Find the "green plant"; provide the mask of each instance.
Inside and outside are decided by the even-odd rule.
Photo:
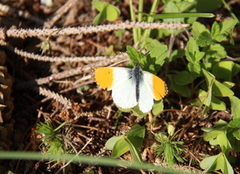
[[[140,153],[141,145],[145,135],[145,127],[140,126],[140,125],[137,124],[133,126],[132,127],[126,134],[110,138],[106,143],[105,146],[110,150],[112,150],[112,154],[111,157],[115,158],[119,157],[125,153],[129,151],[130,151],[130,153],[134,162],[138,162],[141,163],[142,161],[142,159]]]
[[[212,145],[219,145],[221,150],[221,152],[217,155],[208,157],[204,159],[201,163],[201,167],[206,170],[209,171],[220,170],[225,174],[233,174],[234,172],[232,167],[229,163],[236,163],[236,158],[229,153],[234,151],[239,152],[240,152],[240,112],[239,108],[240,104],[240,100],[236,97],[234,96],[230,96],[231,106],[231,111],[233,115],[233,116],[232,120],[228,123],[222,120],[218,121],[213,128],[203,128],[204,131],[207,132],[204,137],[204,140],[209,142]]]
[[[187,1],[183,0],[177,1],[171,1],[167,0],[163,1],[165,5],[164,9],[163,14],[153,14],[156,12],[158,5],[160,1],[158,0],[154,0],[150,9],[149,13],[144,13],[143,11],[144,1],[140,0],[142,1],[139,2],[138,11],[134,13],[132,1],[129,1],[130,12],[131,16],[131,20],[134,21],[142,22],[143,21],[152,22],[155,20],[163,19],[164,20],[160,22],[171,23],[185,23],[183,22],[191,23],[195,21],[197,17],[214,17],[214,15],[210,13],[193,13],[192,12],[196,12],[196,10],[191,10],[189,9],[196,5],[196,3],[192,1]],[[133,29],[133,31],[134,43],[142,48],[145,46],[145,43],[148,38],[152,38],[150,37],[151,31],[151,29],[144,29],[146,30],[138,29]],[[172,34],[176,34],[182,32],[181,30],[171,30],[161,29],[156,32],[158,32],[158,36],[161,37]],[[135,14],[139,14],[138,15],[136,20]],[[186,18],[190,20],[186,21],[183,19]],[[187,12],[191,12],[191,13],[185,13]]]
[[[185,54],[187,61],[186,70],[181,71],[177,74],[172,76],[172,80],[171,87],[174,91],[185,97],[193,96],[196,91],[198,91],[199,100],[190,102],[196,106],[204,105],[205,107],[203,114],[209,109],[220,110],[225,110],[226,108],[225,102],[219,99],[219,97],[228,97],[234,95],[233,91],[230,89],[234,84],[230,82],[231,78],[237,74],[240,70],[239,65],[231,61],[222,61],[222,59],[226,57],[227,54],[225,49],[222,45],[218,43],[226,39],[230,32],[236,24],[236,20],[229,20],[222,23],[214,22],[212,27],[211,32],[204,26],[197,22],[193,23],[192,29],[193,37],[190,38],[187,44]],[[177,50],[170,55],[170,61],[174,61],[176,57],[184,55],[183,51]],[[198,81],[202,77],[205,79],[206,83],[202,83],[205,81]],[[192,85],[195,89],[190,89],[188,84],[192,84]],[[195,82],[199,83],[196,86],[193,86],[194,83]],[[223,72],[225,73],[218,73]]]
[[[120,10],[116,7],[106,2],[102,1],[92,1],[91,3],[99,12],[99,14],[94,18],[93,23],[94,25],[98,25],[99,24],[105,19],[109,21],[114,21],[118,18],[120,14]]]
[[[183,153],[187,153],[186,152],[183,148],[183,146],[182,146],[184,142],[180,141],[172,141],[175,135],[173,126],[168,124],[167,127],[168,132],[168,136],[163,133],[161,133],[155,134],[155,139],[161,144],[157,144],[156,147],[152,148],[154,149],[156,153],[156,157],[161,157],[162,161],[166,160],[167,164],[172,165],[176,162],[176,160],[183,163],[185,159],[182,156]]]
[[[42,142],[40,146],[46,147],[48,155],[49,154],[61,154],[65,152],[64,144],[63,141],[62,136],[60,132],[61,128],[66,124],[64,123],[63,123],[56,128],[54,129],[50,122],[45,122],[47,123],[40,122],[42,123],[37,124],[37,128],[36,132],[40,134],[42,134],[43,137],[41,138]]]

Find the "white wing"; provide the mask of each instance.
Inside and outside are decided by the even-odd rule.
[[[136,82],[134,78],[132,76],[131,78],[132,70],[128,68],[116,67],[114,69],[114,81],[112,89],[112,94],[113,100],[117,106],[118,106],[125,109],[130,108],[131,108],[137,105],[136,94]]]
[[[139,85],[139,108],[142,112],[146,113],[150,111],[152,109],[154,102],[153,96],[153,92],[152,85],[153,85],[152,78],[152,74],[148,72],[144,71],[141,72],[143,72],[143,76],[142,80]]]

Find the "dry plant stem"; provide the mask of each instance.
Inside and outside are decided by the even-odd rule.
[[[44,24],[44,21],[41,19],[31,15],[31,14],[24,12],[25,11],[15,9],[10,7],[6,5],[4,5],[0,3],[0,10],[1,12],[6,14],[7,15],[11,15],[13,16],[18,15],[18,16],[34,22],[39,24],[42,25]]]
[[[47,37],[51,35],[52,36],[67,35],[84,34],[88,34],[102,32],[107,32],[115,30],[124,29],[140,28],[145,29],[163,29],[161,28],[168,29],[183,29],[188,27],[190,25],[186,24],[182,24],[178,23],[179,24],[171,23],[172,24],[166,23],[157,23],[137,22],[124,22],[122,23],[112,24],[95,26],[79,27],[74,28],[74,27],[65,28],[59,29],[10,29],[6,31],[6,29],[2,28],[0,28],[0,39],[1,39],[5,40],[7,36],[8,37],[20,38],[24,39],[28,37],[36,37],[43,36]]]
[[[73,57],[57,57],[43,56],[32,53],[30,53],[20,50],[14,47],[13,52],[22,57],[31,59],[40,61],[51,62],[82,62],[87,63],[100,61],[108,59],[113,59],[117,57],[121,59],[121,58],[125,58],[128,56],[125,53],[117,55],[118,56],[93,56]]]
[[[72,104],[72,102],[66,98],[61,95],[60,95],[56,93],[41,87],[38,88],[40,94],[44,96],[48,97],[57,101],[64,105],[64,107],[69,108],[71,108]]]
[[[115,56],[115,57],[107,59],[86,65],[83,67],[79,67],[75,69],[71,69],[67,71],[65,71],[55,74],[53,74],[47,77],[38,79],[31,81],[20,83],[18,84],[17,88],[20,89],[33,86],[47,84],[53,81],[62,79],[67,78],[72,76],[81,74],[86,73],[91,73],[91,70],[92,72],[94,68],[98,67],[107,66],[122,59],[126,59],[126,57],[124,56]]]
[[[5,41],[1,40],[0,41],[0,45],[4,46],[9,49],[9,50],[22,57],[31,59],[40,61],[51,62],[82,62],[87,63],[101,61],[110,59],[119,60],[127,60],[127,55],[126,53],[122,53],[118,55],[114,56],[94,56],[74,57],[56,57],[44,56],[32,53],[27,52],[22,50],[17,49],[19,48],[14,48],[6,43]],[[108,60],[107,62],[109,62]],[[112,63],[114,63],[113,61]]]
[[[44,28],[51,28],[63,15],[69,11],[69,10],[73,5],[74,4],[78,1],[76,0],[68,0],[68,2],[67,2],[59,9],[55,12],[55,17],[54,17],[49,21],[44,24]]]

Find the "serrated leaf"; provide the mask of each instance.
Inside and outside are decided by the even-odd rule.
[[[187,65],[187,67],[190,73],[193,78],[194,79],[200,76],[201,74],[201,65],[199,63],[195,63],[189,62]]]
[[[203,47],[207,46],[211,44],[212,44],[212,39],[210,33],[206,31],[202,31],[204,32],[200,33],[197,39],[197,45]]]
[[[215,21],[212,26],[211,30],[211,34],[213,38],[218,35],[219,35],[221,30],[219,24]]]
[[[231,104],[231,112],[233,116],[233,119],[239,119],[240,117],[240,99],[235,96],[229,96],[229,97]]]
[[[226,20],[219,24],[221,29],[221,32],[219,33],[223,34],[228,35],[229,33],[234,27],[237,23],[238,21],[234,19],[229,19],[231,20]]]
[[[224,47],[222,45],[218,44],[212,44],[206,53],[208,55],[213,58],[220,58],[218,59],[224,58],[228,55],[227,54]]]
[[[127,53],[130,59],[130,63],[132,66],[136,66],[134,65],[142,60],[140,59],[145,55],[143,54],[142,53],[137,51],[134,47],[130,46],[127,46],[126,49],[127,49],[126,53]]]
[[[205,53],[203,52],[199,52],[199,49],[195,40],[193,39],[195,38],[190,38],[187,44],[186,49],[186,57],[189,62],[198,63],[203,57]]]
[[[171,53],[171,54],[169,58],[169,62],[171,62],[178,58],[183,57],[185,55],[185,51],[181,49],[177,49],[175,50]]]
[[[201,33],[206,32],[210,33],[208,29],[202,24],[198,22],[194,22],[192,26],[192,31],[194,39],[197,40]]]
[[[240,118],[235,118],[235,119],[231,121],[228,125],[228,127],[235,128],[240,128]]]

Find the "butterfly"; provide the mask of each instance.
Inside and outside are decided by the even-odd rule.
[[[165,83],[162,79],[155,75],[147,71],[143,71],[138,62],[134,68],[114,67],[100,67],[95,69],[95,81],[99,86],[108,90],[112,90],[112,97],[115,104],[121,108],[126,109],[134,108],[137,104],[141,112],[145,113],[149,112],[152,108],[155,100],[159,100],[163,98],[167,93],[167,87]]]

